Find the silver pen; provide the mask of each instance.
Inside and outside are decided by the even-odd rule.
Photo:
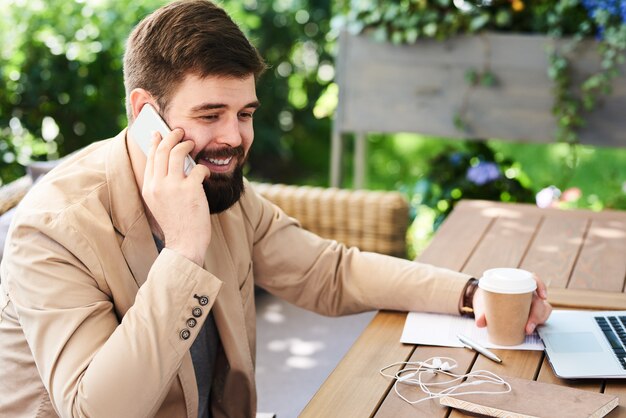
[[[465,336],[457,333],[457,337],[464,345],[464,346],[477,352],[483,355],[489,359],[493,361],[498,363],[502,363],[502,360],[492,352],[486,348]]]

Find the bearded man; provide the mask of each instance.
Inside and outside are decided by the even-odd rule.
[[[467,275],[436,267],[361,251],[308,233],[275,206],[255,193],[241,173],[253,140],[253,115],[259,104],[254,87],[266,64],[225,11],[206,0],[178,1],[162,7],[141,21],[130,35],[123,63],[129,126],[147,103],[153,106],[173,131],[164,137],[154,134],[151,149],[146,156],[126,129],[113,138],[94,143],[61,163],[33,187],[15,213],[0,271],[0,417],[252,417],[256,412],[254,284],[299,306],[332,316],[376,309],[416,310],[457,313],[473,284]],[[550,308],[536,294],[528,324],[543,323]],[[197,163],[187,177],[183,172],[184,159],[189,154]],[[480,300],[480,290],[467,303]]]

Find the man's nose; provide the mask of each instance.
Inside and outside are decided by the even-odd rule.
[[[228,145],[232,147],[239,147],[242,143],[242,138],[239,126],[239,120],[237,116],[230,118],[226,119],[221,127],[217,137],[217,142],[221,144]]]

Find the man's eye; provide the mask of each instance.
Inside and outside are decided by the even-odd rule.
[[[217,119],[218,116],[216,115],[205,115],[201,116],[202,119],[207,120],[213,120]]]
[[[239,117],[243,119],[251,119],[253,117],[253,113],[251,112],[241,112],[240,114],[239,112]]]

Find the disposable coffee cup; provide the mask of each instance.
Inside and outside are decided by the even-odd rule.
[[[525,336],[525,326],[528,319],[533,293],[537,287],[533,274],[525,270],[512,268],[494,268],[484,272],[482,277],[479,281],[479,286],[483,291],[488,334],[490,342],[500,345],[517,345],[523,343]]]

